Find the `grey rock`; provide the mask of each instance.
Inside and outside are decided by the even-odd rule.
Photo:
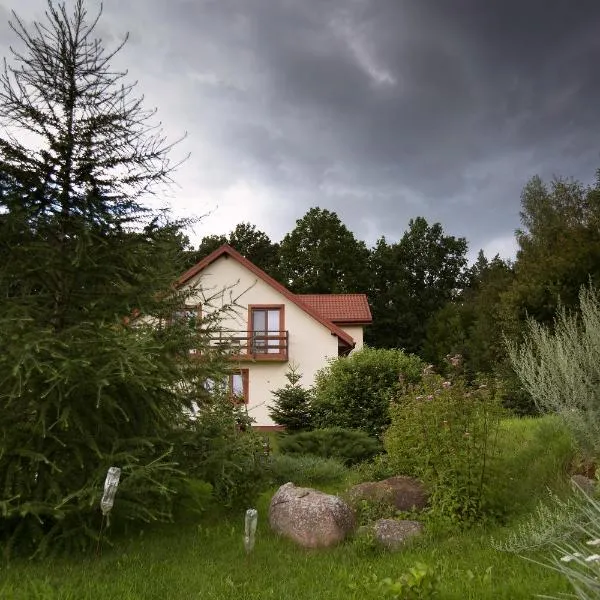
[[[279,488],[271,500],[269,511],[269,522],[272,529],[276,532],[287,537],[303,547],[310,548],[330,547],[339,543],[350,533],[354,530],[355,524],[354,514],[348,505],[339,497],[321,492],[311,488],[296,487],[293,483],[289,482]]]
[[[377,544],[391,551],[399,551],[404,547],[407,540],[415,537],[421,534],[423,530],[423,525],[417,521],[405,520],[381,519],[370,525],[359,528],[359,535],[363,535],[372,534]]]
[[[366,482],[353,486],[348,492],[348,497],[351,504],[355,506],[361,501],[365,500],[369,502],[380,502],[388,504],[396,509],[400,511],[421,510],[426,507],[428,500],[428,495],[423,483],[418,480],[409,477],[397,476],[380,481],[370,482]]]

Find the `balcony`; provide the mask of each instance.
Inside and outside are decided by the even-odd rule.
[[[232,358],[239,360],[278,361],[284,362],[288,360],[289,335],[289,331],[266,332],[256,332],[224,330],[212,338],[212,344],[223,347],[229,351]]]

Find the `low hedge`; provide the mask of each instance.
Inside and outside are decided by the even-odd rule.
[[[292,434],[281,439],[279,443],[279,451],[284,454],[311,455],[327,458],[336,458],[348,466],[356,464],[369,459],[382,452],[383,448],[380,442],[363,431],[359,430],[340,428],[325,428],[296,434]]]

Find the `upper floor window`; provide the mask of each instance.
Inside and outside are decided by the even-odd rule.
[[[249,306],[249,329],[251,352],[253,354],[284,354],[286,347],[286,341],[284,321],[284,305],[272,305],[256,306]]]

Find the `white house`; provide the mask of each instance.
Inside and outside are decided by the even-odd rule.
[[[183,274],[177,281],[178,287],[189,286],[199,290],[197,296],[192,295],[188,308],[200,311],[218,310],[222,304],[227,304],[231,296],[236,298],[236,310],[225,311],[222,323],[223,334],[236,345],[231,357],[232,367],[229,383],[232,392],[243,399],[258,428],[265,429],[278,427],[269,417],[268,408],[273,399],[272,391],[282,387],[287,383],[285,375],[291,362],[303,376],[301,383],[306,386],[312,385],[316,372],[327,365],[329,359],[348,354],[363,345],[363,328],[373,320],[365,294],[325,294],[295,295],[228,245],[223,245]],[[213,296],[208,306],[204,301],[207,295]]]

